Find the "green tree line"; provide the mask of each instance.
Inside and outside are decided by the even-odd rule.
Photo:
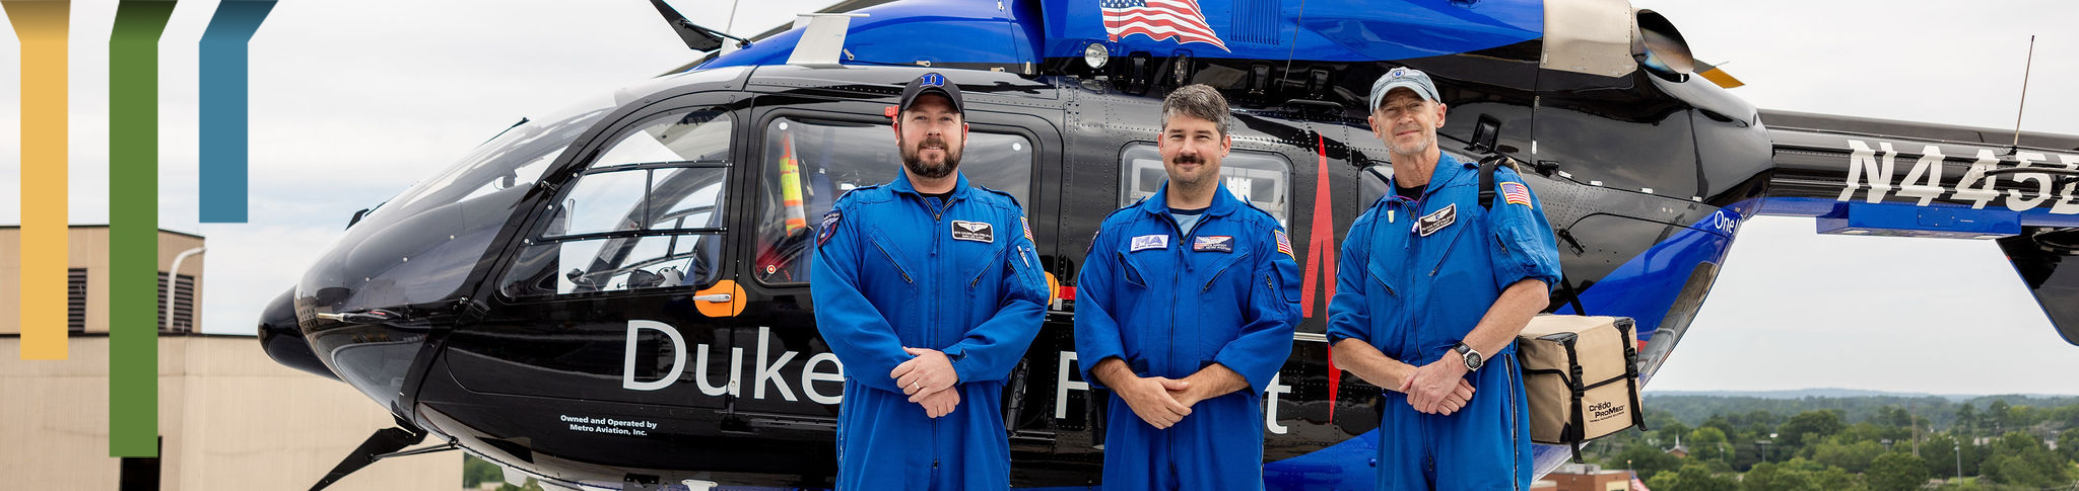
[[[1936,489],[2021,490],[2079,490],[2079,398],[1988,397],[1959,400],[1884,396],[1835,398],[1769,399],[1746,397],[1680,396],[1648,396],[1645,402],[1649,431],[1633,430],[1591,444],[1583,458],[1602,463],[1606,469],[1633,469],[1655,491],[1844,490],[1873,491]]]

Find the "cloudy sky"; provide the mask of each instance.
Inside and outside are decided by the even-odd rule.
[[[375,205],[458,158],[514,122],[657,74],[693,58],[645,1],[509,0],[293,0],[280,3],[255,36],[251,50],[251,223],[199,225],[196,210],[196,44],[217,1],[186,0],[177,8],[161,43],[161,226],[208,236],[204,331],[250,334],[262,303],[290,287],[316,253],[342,231],[352,211]],[[1716,287],[1688,337],[1654,381],[1655,390],[1761,390],[1830,387],[1936,393],[2078,393],[2079,349],[2060,340],[1992,242],[1817,236],[1810,219],[1760,218],[1744,226]],[[2012,128],[2029,34],[2039,35],[2025,126],[2032,130],[2079,134],[2079,45],[2067,22],[2079,18],[2079,5],[2066,2],[1684,2],[1637,0],[1638,6],[1661,11],[1681,28],[1700,58],[1718,63],[1750,85],[1733,92],[1764,108]],[[73,6],[70,218],[73,223],[107,223],[107,42],[115,0],[77,0]],[[695,23],[752,35],[829,1],[760,0],[735,9],[728,0],[673,0]],[[19,223],[19,99],[0,96],[0,217],[0,224]],[[9,35],[0,40],[0,94],[19,93],[18,42]]]

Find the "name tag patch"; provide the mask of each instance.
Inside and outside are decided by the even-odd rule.
[[[1455,203],[1442,209],[1420,218],[1416,225],[1418,234],[1425,237],[1447,227],[1455,222]]]
[[[1136,252],[1151,249],[1166,249],[1168,244],[1168,235],[1145,235],[1134,237],[1131,242],[1130,252]]]
[[[1234,241],[1232,236],[1205,236],[1196,238],[1193,245],[1193,250],[1199,252],[1218,252],[1231,253],[1233,250],[1233,245]]]
[[[955,220],[951,222],[952,237],[956,240],[972,241],[988,243],[993,242],[993,227],[988,222],[980,222]]]

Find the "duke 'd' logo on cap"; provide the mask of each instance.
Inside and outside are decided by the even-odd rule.
[[[945,78],[941,75],[937,73],[928,73],[919,78],[919,82],[920,86],[929,87],[942,87],[945,83]]]

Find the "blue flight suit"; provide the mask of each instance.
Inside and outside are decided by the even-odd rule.
[[[1525,279],[1542,280],[1548,287],[1559,284],[1560,270],[1554,237],[1540,206],[1516,172],[1504,166],[1495,171],[1496,194],[1490,210],[1480,207],[1478,165],[1442,155],[1420,200],[1411,200],[1389,193],[1356,220],[1341,247],[1336,294],[1330,304],[1327,334],[1331,345],[1347,338],[1367,342],[1389,357],[1419,367],[1456,354],[1451,348],[1469,334],[1508,286]],[[1451,415],[1425,415],[1408,406],[1406,394],[1387,390],[1379,432],[1379,490],[1467,490],[1528,489],[1533,469],[1524,390],[1513,341],[1498,353],[1484,353],[1486,364],[1466,376],[1476,391],[1466,407]],[[1425,236],[1423,216],[1435,219]],[[1436,228],[1445,214],[1454,215],[1449,223]]]
[[[1299,320],[1300,277],[1283,230],[1272,216],[1243,202],[1220,186],[1212,204],[1190,230],[1180,230],[1166,203],[1166,184],[1161,192],[1112,214],[1103,222],[1079,276],[1075,316],[1077,360],[1084,380],[1095,386],[1103,385],[1089,370],[1107,358],[1120,358],[1138,375],[1181,379],[1216,363],[1246,378],[1249,388],[1196,403],[1191,413],[1169,429],[1157,429],[1143,420],[1115,393],[1109,400],[1102,485],[1109,490],[1261,490],[1264,435],[1263,394],[1290,354],[1295,325]]]
[[[904,175],[890,184],[857,188],[841,196],[824,218],[817,239],[811,284],[817,328],[843,365],[845,381],[837,427],[838,490],[976,490],[1009,488],[1009,451],[1000,401],[1004,384],[1040,329],[1048,293],[1020,206],[1011,195],[972,185],[961,175],[948,202],[920,195]],[[959,406],[951,413],[933,420],[888,376],[895,367],[911,358],[904,346],[944,351],[958,375]]]

